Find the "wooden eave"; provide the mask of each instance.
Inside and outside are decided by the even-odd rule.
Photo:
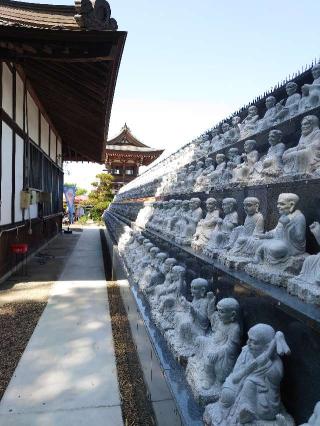
[[[131,145],[138,147],[150,148],[150,147],[144,144],[135,137],[130,131],[127,126],[125,126],[121,133],[114,138],[107,141],[107,145],[106,147],[108,150],[108,145],[120,145],[122,146],[126,144]]]
[[[105,148],[115,87],[121,59],[127,33],[122,31],[86,31],[80,30],[32,28],[21,26],[7,25],[3,26],[0,18],[0,60],[18,64],[22,69],[26,78],[31,84],[35,92],[62,139],[63,145],[63,159],[69,161],[85,160],[103,163],[105,159]]]

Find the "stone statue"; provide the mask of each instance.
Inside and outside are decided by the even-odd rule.
[[[286,90],[288,97],[285,102],[283,106],[284,100],[280,101],[277,105],[278,112],[277,115],[277,120],[278,122],[289,119],[298,114],[298,112],[301,96],[298,92],[297,94],[298,86],[296,83],[291,81],[286,84]]]
[[[255,167],[259,159],[259,154],[256,148],[256,140],[247,140],[244,145],[244,152],[241,156],[243,163],[236,166],[233,170],[233,181],[238,182],[248,181],[254,173]]]
[[[204,336],[199,336],[196,340],[197,349],[194,356],[189,358],[186,372],[186,376],[196,400],[202,404],[207,404],[218,400],[220,395],[222,385],[232,370],[240,351],[241,345],[240,346],[241,336],[239,322],[239,303],[233,298],[226,298],[219,301],[217,305],[217,315],[215,312],[211,317],[212,332]]]
[[[215,170],[215,166],[214,165],[213,160],[210,156],[205,159],[205,167],[203,170],[201,175],[197,177],[194,187],[195,192],[200,191],[206,190],[207,187],[208,189],[209,183],[209,177],[211,173]]]
[[[281,421],[285,420],[285,425],[294,426],[294,422],[282,406],[280,396],[280,384],[283,377],[283,366],[280,356],[290,354],[290,350],[285,340],[283,333],[279,331],[275,333],[274,329],[266,324],[257,324],[248,330],[248,340],[237,360],[232,372],[226,379],[222,387],[219,401],[207,406],[204,415],[204,420],[207,425],[214,426],[240,425],[244,424],[248,426],[274,426],[278,424],[277,417],[281,415]]]
[[[320,424],[320,402],[317,402],[316,407],[315,405],[314,411],[310,418],[309,417],[308,423],[304,423],[304,424],[300,426],[319,426]]]
[[[181,208],[173,218],[171,221],[171,233],[174,237],[178,237],[180,236],[183,229],[187,226],[188,222],[188,217],[189,207],[190,205],[189,200],[183,200],[181,204]]]
[[[219,129],[217,128],[213,128],[210,133],[211,133],[211,144],[208,153],[209,154],[215,151],[219,148],[220,148],[222,138],[220,134],[219,133]]]
[[[233,178],[233,174],[234,170],[237,166],[241,164],[241,157],[239,154],[238,148],[233,147],[231,148],[230,148],[227,154],[228,161],[219,182],[221,187],[227,186]]]
[[[185,268],[179,265],[172,266],[171,278],[171,282],[168,282],[167,285],[162,285],[160,291],[158,291],[158,296],[157,305],[153,304],[151,314],[153,319],[155,323],[162,332],[163,333],[170,328],[174,328],[174,317],[170,311],[171,324],[168,317],[164,319],[165,311],[169,308],[172,312],[172,299],[174,302],[175,307],[178,297],[186,293],[186,289],[185,276],[186,271]]]
[[[157,262],[156,257],[157,254],[160,253],[160,249],[157,247],[152,246],[149,252],[150,254],[150,260],[149,262],[144,269],[141,270],[141,277],[138,282],[138,283],[140,290],[142,290],[150,284],[150,281],[155,268],[156,262]]]
[[[273,96],[269,96],[268,98],[267,96],[265,103],[266,107],[266,111],[264,116],[263,118],[259,120],[259,124],[258,127],[259,131],[262,131],[271,127],[275,125],[277,120],[277,113],[278,111],[276,105],[276,98]]]
[[[226,168],[226,159],[224,154],[220,153],[216,155],[216,162],[217,164],[215,170],[208,176],[210,181],[209,185],[211,189],[212,188],[219,184],[219,183],[222,179],[223,174]]]
[[[301,137],[297,146],[292,148],[287,149],[284,153],[282,158],[284,163],[284,172],[288,175],[298,176],[311,175],[316,172],[320,165],[320,137],[319,120],[317,116],[313,115],[308,115],[303,118],[301,125]]]
[[[304,215],[296,207],[299,201],[298,195],[290,193],[281,193],[278,198],[277,206],[280,216],[277,226],[273,230],[257,236],[263,241],[257,248],[253,261],[244,268],[249,274],[268,282],[277,285],[287,286],[287,282],[294,274],[299,273],[305,258],[306,230],[306,223]]]
[[[309,92],[308,100],[308,104],[309,108],[314,108],[320,105],[320,63],[317,63],[312,69],[312,73],[314,80],[312,84],[306,84],[302,87]]]
[[[140,259],[136,260],[134,272],[133,270],[133,277],[135,282],[138,282],[145,269],[146,268],[147,268],[151,261],[150,250],[155,246],[150,242],[143,243],[144,251],[143,255]],[[148,241],[150,240],[146,240],[144,241]]]
[[[229,242],[229,238],[233,229],[238,223],[238,215],[236,209],[237,203],[236,199],[232,198],[225,198],[222,202],[222,208],[225,215],[224,219],[217,219],[217,224],[211,235],[211,236],[206,246],[203,251],[205,255],[210,257],[214,257],[223,249],[227,246]]]
[[[268,150],[267,154],[262,161],[261,176],[265,178],[275,178],[281,175],[283,169],[282,156],[285,150],[285,145],[281,142],[282,138],[282,132],[279,130],[271,130],[268,136],[268,140],[270,147]]]
[[[164,252],[159,252],[156,256],[154,264],[154,267],[150,277],[148,281],[146,281],[146,284],[142,290],[145,294],[149,294],[153,292],[155,286],[160,284],[164,282],[165,278],[165,275],[163,271],[163,266],[165,261],[168,257],[168,255]]]
[[[208,292],[208,281],[202,278],[192,279],[191,286],[192,302],[187,301],[184,297],[180,298],[177,303],[174,329],[166,333],[165,337],[174,355],[182,361],[193,355],[196,348],[195,343],[197,337],[205,334],[209,325],[208,314],[208,310],[215,309],[215,299],[212,292]]]
[[[244,225],[235,227],[232,232],[227,247],[226,247],[229,251],[222,252],[218,258],[230,268],[240,269],[252,260],[252,258],[255,254],[256,250],[261,243],[259,236],[263,234],[264,230],[264,220],[263,216],[259,211],[260,201],[255,197],[246,197],[243,203],[246,214]]]
[[[232,137],[230,134],[230,130],[231,130],[230,126],[228,122],[224,122],[223,124],[222,122],[221,128],[223,133],[222,136],[222,142],[221,147],[223,147],[231,144],[232,143],[233,143]]]
[[[232,126],[229,132],[229,137],[231,141],[231,143],[233,143],[237,142],[240,138],[241,131],[240,130],[241,127],[240,126],[241,118],[238,116],[234,116],[232,119],[231,124],[232,122]]]
[[[184,181],[185,185],[182,186],[182,192],[191,192],[193,188],[194,183],[195,167],[192,163],[191,165],[189,165],[187,174],[185,182]]]
[[[246,118],[242,121],[241,126],[241,137],[243,138],[253,134],[256,133],[258,126],[258,122],[259,118],[258,111],[257,107],[255,105],[251,105],[248,109],[248,114]]]
[[[191,198],[189,204],[189,210],[184,216],[185,226],[180,226],[180,232],[176,239],[176,243],[183,245],[191,245],[192,238],[196,230],[198,222],[202,219],[202,215],[201,200],[198,198]]]
[[[293,278],[288,281],[288,292],[292,294],[297,295],[303,300],[307,301],[309,303],[320,304],[320,253],[316,255],[311,255],[306,258],[303,264],[301,271],[299,275]],[[316,239],[317,242],[320,246],[320,226],[319,222],[314,222],[308,227]]]
[[[212,198],[208,198],[206,201],[206,207],[207,213],[205,218],[200,220],[198,223],[195,234],[194,233],[192,241],[191,245],[195,251],[202,251],[207,244],[211,236],[211,235],[217,224],[217,220],[219,217],[219,210],[217,207],[217,203],[216,199]]]
[[[309,91],[309,85],[306,85],[306,84],[302,86],[301,89],[302,96],[299,103],[298,113],[301,114],[311,108],[310,104]]]
[[[160,295],[165,294],[165,288],[171,284],[173,279],[172,275],[172,271],[173,267],[177,264],[177,260],[174,258],[168,258],[164,261],[162,271],[163,272],[164,280],[156,286],[152,287],[148,291],[149,297],[149,301],[152,306],[158,306],[158,299]]]

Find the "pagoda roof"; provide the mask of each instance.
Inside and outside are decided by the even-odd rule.
[[[139,140],[132,134],[130,129],[127,125],[126,122],[125,124],[121,130],[121,132],[115,137],[114,138],[107,141],[107,149],[120,149],[118,148],[114,148],[114,146],[120,145],[121,147],[130,146],[134,147],[147,148],[152,151],[153,149],[144,144]]]
[[[111,10],[107,0],[75,0],[75,6],[62,6],[31,3],[9,0],[0,0],[0,60],[13,63],[31,86],[62,140],[63,152],[63,159],[73,161],[88,160],[102,163],[105,159],[105,148],[115,87],[127,32],[117,31],[117,23],[111,16]]]

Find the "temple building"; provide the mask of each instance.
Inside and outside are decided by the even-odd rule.
[[[139,174],[139,166],[147,166],[157,159],[162,154],[164,150],[159,150],[151,148],[140,141],[132,134],[126,123],[119,134],[119,135],[107,142],[106,149],[106,156],[105,161],[106,169],[114,178],[113,189],[114,193],[117,193],[121,187],[136,178]]]
[[[59,232],[62,220],[63,161],[90,161],[104,163],[105,149],[114,91],[127,32],[117,31],[117,23],[111,16],[110,5],[104,0],[92,3],[88,0],[76,0],[74,6],[62,6],[2,0],[0,6],[0,103],[0,248],[0,281],[10,274],[16,261],[13,255],[13,245],[20,243],[27,255],[35,252]]]

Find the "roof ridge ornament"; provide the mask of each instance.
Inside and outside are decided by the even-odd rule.
[[[105,0],[75,0],[75,7],[76,13],[74,17],[76,21],[80,28],[91,30],[112,30],[114,31],[118,29],[117,21],[113,18],[111,18],[111,9],[109,3]]]

